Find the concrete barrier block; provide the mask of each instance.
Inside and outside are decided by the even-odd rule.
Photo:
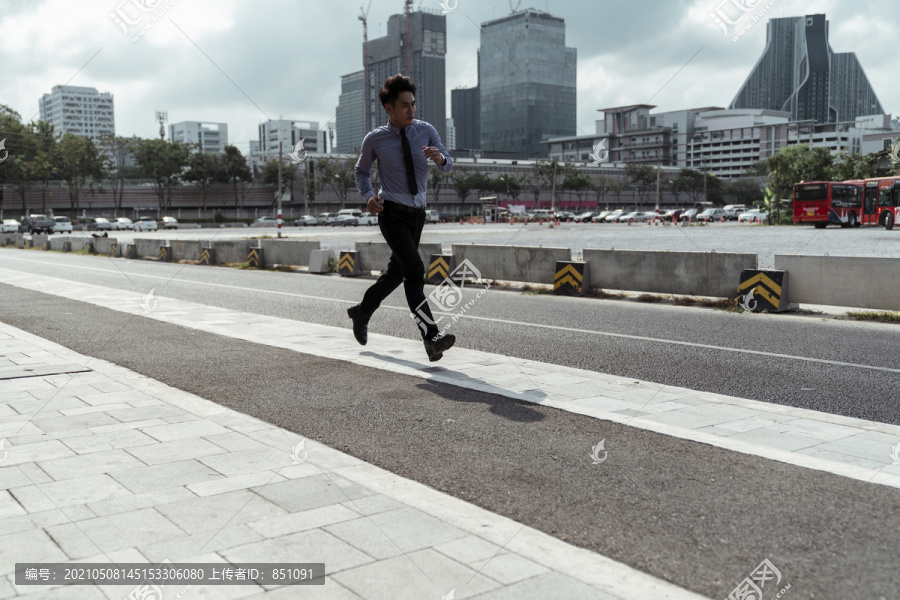
[[[549,284],[554,281],[556,262],[571,260],[571,250],[567,248],[554,248],[465,244],[453,244],[453,254],[457,264],[461,264],[463,260],[468,260],[479,272],[482,278],[497,280]]]
[[[237,263],[246,263],[251,243],[250,240],[214,240],[210,242],[210,247],[214,249],[218,264]]]
[[[247,262],[251,268],[262,268],[266,265],[264,251],[261,247],[249,247],[247,257]]]
[[[803,303],[883,310],[900,310],[900,261],[894,258],[782,255],[775,254],[775,269],[787,271],[790,277],[790,287],[787,301],[792,304]]]
[[[111,253],[111,248],[115,246],[117,242],[116,238],[111,238],[107,237],[105,238],[94,238],[93,241],[96,253],[111,256],[116,256]]]
[[[310,256],[310,260],[308,269],[310,273],[326,273],[330,272],[330,262],[334,256],[334,252],[331,250],[324,250],[320,249],[311,251]]]
[[[169,240],[174,261],[184,260],[197,261],[200,259],[201,245],[201,241],[181,240]]]
[[[338,272],[340,276],[358,276],[359,274],[358,263],[358,252],[348,251],[339,252],[338,267]]]
[[[215,251],[211,248],[202,248],[200,254],[199,260],[199,264],[202,265],[211,266],[216,264]]]
[[[778,270],[769,270],[747,269],[742,272],[738,288],[739,304],[745,312],[781,312],[789,309],[787,299],[787,272]]]
[[[309,264],[310,256],[311,251],[320,249],[320,243],[316,241],[279,239],[270,240],[259,240],[260,244],[264,251],[268,264],[279,264],[301,266]]]
[[[149,258],[158,259],[160,247],[166,244],[166,240],[160,239],[149,239],[139,238],[134,240],[133,244],[136,254],[136,258]]]
[[[136,247],[134,244],[127,244],[125,250],[124,257],[127,259],[137,259],[138,257]]]
[[[745,269],[757,269],[757,254],[730,253],[584,249],[584,261],[589,264],[593,287],[654,293],[724,297],[733,297],[735,293],[734,282],[739,281],[741,272]]]
[[[431,284],[440,285],[456,267],[456,263],[453,255],[432,254],[429,261],[426,273],[426,281]]]
[[[564,261],[556,263],[556,272],[554,278],[554,282],[553,293],[557,295],[585,295],[590,289],[589,265],[584,262],[568,262]]]
[[[167,245],[161,245],[158,250],[157,259],[160,262],[173,262],[172,248]]]
[[[386,242],[357,242],[355,246],[359,262],[359,271],[362,273],[386,271],[389,263],[392,252]],[[431,254],[439,254],[443,251],[440,243],[420,243],[418,250],[424,266],[429,266]]]

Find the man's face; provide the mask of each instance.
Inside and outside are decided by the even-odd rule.
[[[384,105],[389,114],[389,121],[396,127],[407,127],[413,123],[416,110],[414,96],[411,92],[407,91],[399,94],[394,104],[386,104]]]

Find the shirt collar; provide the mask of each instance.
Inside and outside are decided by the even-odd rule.
[[[396,127],[389,122],[386,125],[388,130],[396,135],[400,135],[401,128]],[[408,136],[411,128],[415,125],[416,120],[414,119],[412,124],[406,128],[407,131]]]

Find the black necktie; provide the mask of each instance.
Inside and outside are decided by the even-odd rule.
[[[405,169],[410,193],[414,196],[418,194],[414,167],[409,142],[406,133],[405,128],[400,130]]]

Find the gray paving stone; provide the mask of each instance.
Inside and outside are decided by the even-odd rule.
[[[45,432],[51,432],[70,429],[93,427],[104,425],[109,425],[118,423],[119,422],[102,412],[100,413],[92,413],[81,415],[44,418],[37,416],[32,419],[32,422]]]
[[[226,433],[207,435],[202,437],[230,452],[245,450],[260,449],[267,446],[241,433],[231,431]]]
[[[7,575],[14,572],[14,563],[19,562],[67,562],[67,557],[44,531],[40,529],[32,529],[32,530],[0,536],[0,571],[0,575]]]
[[[0,468],[0,490],[4,490],[15,487],[22,487],[33,483],[21,469],[17,466]]]
[[[195,484],[221,479],[223,476],[193,459],[179,461],[151,466],[144,466],[127,470],[117,471],[111,474],[117,481],[134,493],[141,493],[173,487],[189,486]]]
[[[331,577],[326,577],[324,586],[306,586],[303,590],[303,600],[363,600],[363,598],[355,594],[341,585]],[[270,591],[248,597],[244,600],[297,600],[297,590],[291,586],[285,586]]]
[[[148,465],[160,464],[179,460],[200,458],[226,452],[222,448],[202,438],[191,438],[166,442],[159,442],[147,436],[152,443],[151,445],[132,447],[128,452]]]
[[[290,512],[299,512],[333,504],[337,504],[371,495],[372,491],[347,480],[337,476],[318,475],[299,479],[275,483],[261,487],[255,490],[259,494]]]
[[[614,596],[607,594],[588,585],[564,576],[555,572],[550,572],[530,579],[473,597],[478,600],[622,600]]]
[[[208,416],[207,418],[211,421],[238,432],[245,433],[257,432],[258,431],[272,429],[273,425],[234,411],[230,411]]]
[[[96,392],[92,394],[80,394],[78,397],[85,402],[92,405],[115,404],[141,400],[148,398],[148,395],[140,391],[132,390],[127,388],[122,391],[108,392]]]
[[[135,407],[129,406],[123,409],[107,411],[107,414],[119,421],[125,422],[170,417],[178,415],[186,415],[184,411],[178,408],[163,404],[140,407]]]
[[[35,513],[57,509],[56,504],[36,485],[30,485],[17,488],[12,488],[9,491],[28,513]]]
[[[97,501],[130,496],[131,492],[114,480],[107,474],[98,474],[79,478],[69,479],[43,484],[39,486],[42,493],[46,495],[53,504],[59,508],[82,505]]]
[[[188,533],[196,533],[220,529],[224,527],[278,517],[285,514],[284,510],[248,490],[241,490],[207,497],[200,497],[158,506],[157,510]]]
[[[483,566],[490,559],[499,554],[502,550],[501,546],[495,544],[476,536],[466,535],[465,537],[441,544],[435,545],[433,549],[447,555],[462,564]]]
[[[71,479],[103,473],[109,473],[131,469],[144,465],[140,461],[121,449],[97,452],[69,457],[50,460],[38,460],[39,466],[55,480]]]
[[[185,532],[152,508],[148,508],[116,515],[100,517],[80,522],[78,527],[104,552],[134,547],[141,545],[185,536]]]
[[[343,503],[344,506],[362,515],[372,515],[400,508],[404,506],[401,502],[380,494],[365,497]]]
[[[243,524],[220,529],[202,532],[138,546],[139,551],[150,560],[156,562],[166,559],[175,562],[187,562],[188,558],[207,552],[217,552],[231,548],[243,546],[264,540],[262,536]]]
[[[345,521],[357,519],[359,514],[342,505],[331,505],[309,510],[248,523],[248,526],[267,538],[273,538],[289,534],[326,526]]]
[[[247,450],[236,452],[218,454],[199,459],[200,462],[217,471],[227,476],[242,475],[266,471],[271,471],[292,465],[292,457],[289,452],[269,447],[264,447],[261,449]]]
[[[480,573],[504,585],[509,585],[516,582],[548,572],[547,568],[516,554],[505,552],[471,565]]]
[[[431,598],[435,600],[445,597],[453,590],[455,598],[461,600],[497,588],[497,583],[467,567],[433,550],[425,550],[336,573],[333,577],[340,583],[368,600],[419,600]]]
[[[112,431],[107,433],[86,435],[67,438],[63,439],[64,444],[78,454],[87,454],[150,444],[158,444],[156,440],[137,430],[130,429],[122,431]]]
[[[296,562],[299,556],[310,562],[325,562],[326,574],[331,574],[372,562],[372,558],[326,532],[319,529],[297,533],[221,551],[220,554],[230,561],[249,562],[268,562],[272,563],[283,562]]]
[[[6,491],[0,491],[0,519],[26,515],[27,511],[21,506],[10,492]]]
[[[186,500],[197,496],[185,487],[172,487],[139,494],[124,496],[120,498],[106,499],[91,503],[86,506],[97,514],[105,516],[147,508],[169,503]]]
[[[324,529],[376,558],[386,558],[412,552],[465,537],[466,533],[414,508],[406,507],[400,509],[329,526]]]
[[[217,424],[206,420],[186,423],[166,424],[144,428],[144,432],[158,440],[163,442],[189,438],[203,437],[215,434],[226,433],[227,429]]]
[[[65,523],[46,528],[47,533],[70,559],[82,559],[96,554],[102,550],[74,523]]]
[[[262,472],[253,474],[230,477],[201,483],[191,484],[187,486],[192,492],[199,496],[208,496],[243,489],[257,489],[273,483],[277,483],[285,479],[273,472]]]

